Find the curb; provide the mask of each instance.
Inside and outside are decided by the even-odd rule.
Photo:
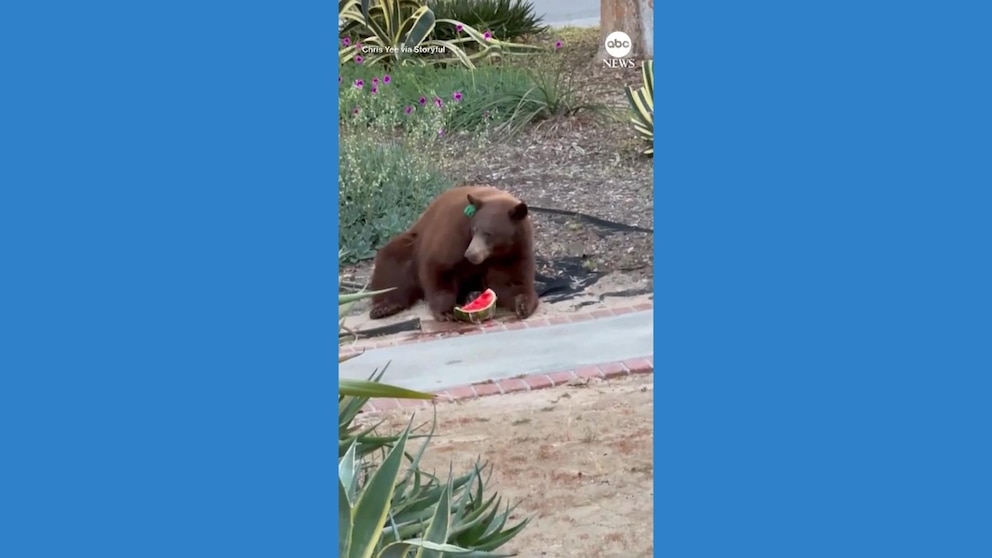
[[[605,380],[637,374],[653,374],[653,355],[643,357],[588,366],[557,372],[527,375],[448,388],[435,393],[435,399],[429,400],[371,399],[363,408],[361,412],[370,413],[403,409],[428,408],[440,402],[454,402],[477,399],[488,396],[530,391],[573,384],[594,379]]]
[[[524,320],[491,321],[481,325],[456,323],[439,324],[433,321],[422,331],[401,338],[388,341],[378,341],[374,338],[363,339],[341,347],[338,352],[342,356],[349,356],[371,350],[415,343],[427,342],[464,335],[472,335],[496,332],[546,327],[587,321],[637,312],[653,310],[653,302],[610,308],[555,316],[548,318],[540,318]]]

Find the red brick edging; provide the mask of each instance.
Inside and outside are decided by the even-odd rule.
[[[565,385],[574,382],[592,379],[608,379],[635,374],[646,374],[653,373],[653,355],[645,357],[582,367],[576,369],[544,374],[538,374],[477,383],[450,388],[436,393],[434,400],[372,399],[363,409],[364,412],[372,412],[403,409],[427,408],[438,402],[474,399],[485,396],[528,391]]]
[[[361,353],[365,351],[414,343],[426,342],[458,336],[524,329],[528,329],[586,321],[653,309],[653,302],[643,302],[630,305],[570,314],[563,314],[545,318],[530,319],[521,321],[515,319],[489,321],[480,325],[465,323],[448,323],[426,322],[422,323],[423,331],[411,333],[403,337],[387,341],[375,338],[363,339],[340,347],[339,353],[342,357]]]

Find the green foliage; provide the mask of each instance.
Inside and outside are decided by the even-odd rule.
[[[404,231],[417,219],[433,198],[453,184],[431,168],[426,155],[415,156],[401,144],[360,136],[355,137],[343,136],[339,146],[339,245],[348,252],[344,258],[346,263],[371,258],[377,250],[394,236]]]
[[[595,91],[582,90],[576,77],[566,69],[564,55],[545,48],[543,53],[528,56],[525,65],[483,65],[471,71],[458,67],[399,67],[387,74],[365,65],[348,64],[341,66],[340,105],[343,127],[356,123],[360,127],[368,126],[389,135],[399,129],[422,138],[436,139],[439,133],[478,132],[488,129],[498,135],[511,136],[525,127],[552,118],[585,115],[595,119],[608,114],[610,109],[599,101]],[[390,77],[388,85],[382,85],[386,75]]]
[[[397,435],[381,435],[376,431],[382,422],[369,426],[358,426],[355,419],[370,397],[393,397],[407,399],[432,399],[432,395],[380,384],[380,371],[366,381],[339,381],[339,556],[350,558],[406,558],[412,555],[421,558],[449,556],[496,557],[509,555],[494,552],[518,535],[529,522],[529,517],[511,526],[507,523],[513,510],[510,506],[501,507],[502,499],[489,489],[488,465],[477,461],[468,473],[455,477],[450,470],[445,481],[422,470],[420,463],[434,433],[436,419],[427,434],[415,435],[412,422]],[[350,305],[376,293],[362,292],[338,297],[342,318],[346,316]],[[408,451],[408,441],[415,438],[423,438],[423,442],[417,451]]]
[[[653,156],[653,61],[648,60],[643,63],[642,68],[643,87],[635,89],[626,86],[625,92],[633,112],[631,120],[637,133],[652,144],[642,153]]]
[[[542,17],[536,15],[531,1],[527,0],[427,0],[427,4],[438,17],[462,22],[476,29],[488,30],[504,41],[513,41],[524,37],[537,35],[549,28],[542,24]],[[454,40],[457,36],[457,31],[449,26],[435,28],[434,37],[441,40]]]
[[[460,64],[473,69],[477,60],[498,54],[505,44],[468,25],[449,19],[437,18],[432,10],[420,0],[339,0],[339,16],[352,36],[344,38],[338,59],[343,63],[353,60],[372,65],[383,64],[391,66],[400,63]],[[438,26],[450,29],[456,36],[449,39],[432,38]]]
[[[506,67],[500,68],[497,74],[498,78],[489,83],[481,83],[480,94],[466,97],[462,111],[453,115],[449,127],[453,129],[470,129],[482,122],[488,122],[494,133],[509,136],[517,134],[526,127],[557,118],[567,118],[581,115],[597,120],[610,116],[610,108],[598,100],[593,92],[582,90],[575,75],[566,68],[564,57],[554,52],[531,56],[524,68]]]

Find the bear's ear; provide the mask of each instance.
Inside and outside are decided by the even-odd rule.
[[[474,206],[476,210],[480,209],[482,205],[481,200],[472,194],[468,194],[467,197],[468,203],[470,206]]]
[[[509,213],[511,220],[518,221],[524,219],[528,214],[528,206],[523,202],[519,202],[511,209],[510,209]]]

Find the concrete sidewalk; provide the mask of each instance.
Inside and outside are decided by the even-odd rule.
[[[627,360],[653,354],[653,310],[575,323],[446,338],[428,342],[412,343],[372,350],[340,365],[339,372],[341,378],[366,379],[376,370],[389,365],[382,382],[416,390],[435,391],[477,382],[493,381],[525,375],[552,373],[607,362]]]

